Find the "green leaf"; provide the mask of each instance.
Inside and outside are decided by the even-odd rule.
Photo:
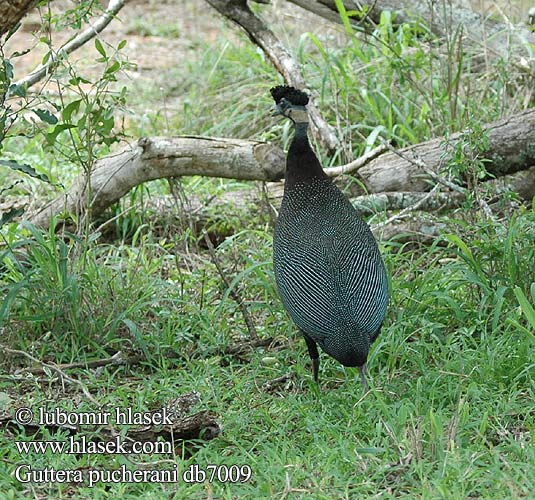
[[[105,58],[107,58],[107,56],[104,48],[102,44],[97,37],[95,40],[95,47],[98,52]]]
[[[26,92],[27,90],[25,85],[21,85],[13,84],[9,86],[8,94],[13,95],[19,96],[20,97],[24,97],[26,96]]]
[[[348,34],[353,34],[353,29],[351,25],[351,22],[344,4],[342,0],[335,0],[335,3],[338,11],[340,15],[341,20]]]
[[[535,310],[533,306],[529,302],[527,298],[521,289],[518,286],[514,288],[514,292],[517,299],[523,312],[527,319],[533,329],[535,329]]]
[[[78,86],[80,83],[91,84],[92,82],[83,77],[79,76],[75,76],[77,77],[74,77],[69,80],[69,84],[74,86]]]
[[[9,310],[10,304],[13,302],[20,290],[27,286],[28,286],[28,280],[24,279],[13,285],[9,286],[9,291],[1,304],[0,309],[0,326],[2,326],[4,319],[7,319],[7,315]]]
[[[46,65],[50,58],[52,54],[51,51],[48,51],[43,57],[41,63],[42,65]],[[47,43],[46,40],[42,43]],[[43,41],[42,39],[41,41]]]
[[[23,214],[24,213],[24,209],[20,208],[14,208],[3,214],[2,215],[0,219],[0,228],[6,224],[10,222],[15,218]]]
[[[142,334],[138,327],[134,322],[127,318],[122,318],[122,322],[128,329],[137,342],[142,351],[144,355],[149,361],[150,355],[147,344],[143,338]]]
[[[501,314],[502,310],[505,300],[505,292],[510,289],[506,286],[500,285],[496,291],[494,311],[492,318],[492,322],[491,325],[492,331],[496,331],[498,327]]]
[[[3,61],[3,67],[4,65],[3,71],[8,81],[10,81],[13,77],[13,66],[9,60],[5,59]]]
[[[22,51],[16,51],[12,53],[10,57],[13,58],[20,57],[30,52],[31,48],[30,50],[29,48]]]
[[[116,72],[120,69],[120,64],[118,61],[114,61],[107,69],[106,67],[105,73],[106,75],[110,75],[115,73]]]
[[[81,99],[78,99],[73,101],[66,106],[65,107],[62,112],[63,119],[67,122],[71,122],[71,118],[73,114],[74,113],[78,112],[81,103]]]
[[[126,46],[127,42],[127,40],[122,40],[118,45],[117,50],[121,50]]]
[[[72,128],[76,128],[76,125],[68,123],[61,123],[63,124],[56,125],[53,130],[45,135],[46,142],[50,145],[53,145],[56,140],[57,137],[62,131],[67,130]]]
[[[13,160],[0,160],[0,165],[8,167],[16,171],[20,171],[30,176],[51,184],[50,179],[46,175],[38,173],[34,168],[27,164],[21,164]]]
[[[466,244],[459,236],[452,234],[444,234],[445,238],[459,248],[461,255],[473,268],[480,277],[485,275],[482,271],[481,267],[475,258],[470,248]]]
[[[42,109],[35,109],[34,112],[38,115],[41,120],[49,124],[53,125],[57,123],[58,121],[57,117],[49,112],[48,110]]]

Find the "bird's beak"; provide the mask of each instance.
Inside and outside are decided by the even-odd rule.
[[[278,105],[274,105],[271,109],[271,116],[276,116],[283,115],[283,113],[279,106]]]

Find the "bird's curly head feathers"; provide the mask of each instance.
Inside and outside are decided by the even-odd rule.
[[[294,123],[308,123],[308,115],[306,110],[306,106],[309,101],[309,97],[307,93],[290,86],[277,86],[270,89],[271,94],[275,102],[275,108],[273,116],[280,115],[290,119]]]
[[[305,106],[309,103],[309,98],[308,94],[293,87],[289,86],[277,86],[270,89],[271,94],[276,103],[279,104],[283,98],[287,100],[290,103],[295,106]]]

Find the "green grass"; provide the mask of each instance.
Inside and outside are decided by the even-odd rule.
[[[535,449],[533,445],[535,382],[535,267],[535,207],[521,207],[513,214],[486,221],[472,206],[442,217],[450,229],[430,246],[414,246],[382,241],[382,250],[391,277],[392,299],[383,331],[368,358],[371,391],[364,396],[357,373],[322,355],[320,388],[313,383],[306,348],[279,302],[271,269],[271,219],[262,207],[212,209],[209,229],[229,234],[216,251],[233,289],[243,298],[261,338],[274,337],[274,344],[236,357],[223,353],[229,345],[248,340],[248,327],[188,218],[156,212],[149,201],[170,191],[167,182],[154,182],[133,191],[110,212],[120,214],[128,203],[140,206],[118,217],[106,233],[86,238],[13,224],[1,228],[0,265],[0,343],[46,362],[64,363],[105,358],[118,351],[142,355],[142,363],[129,367],[112,365],[94,370],[69,370],[69,376],[81,379],[101,406],[156,410],[181,393],[199,391],[200,407],[217,413],[223,432],[213,440],[200,443],[192,456],[177,447],[175,457],[147,456],[40,454],[19,455],[9,432],[0,436],[0,489],[4,498],[27,498],[31,493],[46,498],[225,498],[331,498],[502,499],[530,498],[535,488]],[[330,123],[338,122],[343,144],[330,155],[321,152],[323,164],[333,164],[376,145],[380,135],[401,146],[484,122],[521,108],[524,94],[510,90],[523,82],[472,76],[470,59],[461,56],[454,35],[446,59],[433,56],[436,42],[418,25],[395,30],[386,17],[372,39],[336,45],[316,34],[290,38],[310,86],[320,95],[318,102]],[[162,91],[157,84],[132,85],[127,102],[129,112],[126,132],[132,136],[177,133],[268,139],[287,144],[291,129],[269,117],[269,86],[281,82],[270,65],[244,38],[221,37],[212,45],[193,39],[194,52],[177,67],[165,70],[164,81],[176,82]],[[22,485],[12,476],[16,464],[27,463],[33,467],[118,469],[123,464],[138,470],[142,461],[154,468],[171,466],[165,460],[176,461],[181,472],[191,465],[250,465],[253,473],[248,483],[98,484],[92,489],[64,484]],[[60,380],[56,373],[17,374],[15,370],[32,364],[27,358],[0,355],[0,413],[23,406],[59,408],[65,411],[96,411],[77,385]],[[55,181],[68,183],[74,172],[40,149],[41,137],[11,139],[3,144],[9,156],[30,163]],[[227,191],[246,188],[247,183],[193,178],[180,181],[183,193],[206,201]],[[47,193],[36,181],[23,181],[6,194],[44,197]],[[171,36],[175,32],[165,23],[149,35]],[[287,374],[288,382],[269,390],[264,384]],[[169,103],[163,111],[144,110],[144,103]],[[44,431],[41,440],[62,440],[68,437]],[[456,167],[474,168],[460,155]],[[33,439],[22,433],[15,439]]]
[[[192,271],[177,270],[175,255],[145,235],[134,246],[119,248],[96,245],[87,260],[100,265],[86,268],[84,276],[73,269],[61,270],[61,258],[70,249],[50,235],[34,246],[25,274],[29,276],[28,297],[21,290],[5,330],[12,344],[42,359],[63,362],[106,356],[106,350],[127,349],[148,353],[146,362],[141,367],[108,369],[100,373],[77,372],[102,404],[144,410],[157,407],[182,392],[199,390],[204,407],[221,415],[222,436],[202,445],[196,455],[179,464],[251,465],[254,477],[247,484],[212,484],[214,496],[223,498],[278,497],[291,486],[295,498],[352,498],[382,493],[385,498],[407,495],[417,498],[519,498],[532,492],[534,478],[524,472],[535,466],[535,452],[529,441],[535,423],[532,405],[535,387],[533,350],[535,339],[514,295],[514,286],[529,290],[533,252],[530,236],[535,229],[535,212],[526,212],[511,222],[509,227],[481,225],[463,240],[423,250],[400,252],[394,247],[383,248],[392,276],[393,296],[386,325],[369,358],[373,390],[363,398],[357,373],[323,356],[320,391],[312,382],[304,343],[296,334],[275,295],[271,265],[255,265],[270,259],[269,239],[260,231],[243,231],[218,252],[225,263],[239,257],[239,267],[247,271],[237,285],[248,302],[261,336],[275,336],[283,347],[249,354],[247,362],[213,353],[248,335],[234,303],[226,297],[217,274],[204,255]],[[72,402],[74,387],[66,387],[67,394],[53,383],[15,382],[6,377],[0,382],[1,390],[13,395],[17,386],[27,393],[15,399],[40,407],[53,394],[54,404],[64,410],[90,410],[92,405],[79,396]],[[8,440],[4,439],[2,460],[11,463],[49,464],[61,469],[89,464],[98,468],[118,468],[125,460],[104,455],[76,460],[71,456],[53,455],[20,457]],[[208,485],[113,485],[108,494],[130,498],[141,495],[154,498],[177,491],[177,497],[205,498]],[[292,376],[289,387],[267,392],[262,384],[287,373]],[[0,480],[15,491],[20,489],[8,472]],[[509,233],[510,246],[505,253],[500,241],[504,231]],[[98,485],[94,490],[79,490],[80,496],[104,494]],[[165,355],[170,348],[180,356],[172,361]],[[51,300],[45,308],[39,293]],[[73,293],[83,291],[83,300]]]

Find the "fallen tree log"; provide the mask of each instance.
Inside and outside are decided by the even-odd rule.
[[[171,224],[176,227],[187,227],[192,230],[202,246],[202,235],[207,231],[212,239],[218,243],[241,230],[242,226],[233,226],[228,220],[238,220],[235,216],[243,213],[245,218],[262,211],[273,212],[266,217],[272,221],[276,215],[273,207],[279,207],[283,193],[283,187],[281,183],[267,182],[263,191],[247,188],[224,192],[216,198],[204,200],[192,194],[188,198],[187,207],[177,203],[175,196],[167,195],[151,199],[142,206],[154,225],[165,227]],[[388,192],[352,197],[351,202],[362,215],[367,216],[396,212],[394,216],[384,222],[371,223],[372,232],[381,240],[395,240],[399,242],[412,242],[428,243],[439,236],[446,228],[445,222],[437,217],[440,211],[459,209],[467,200],[463,192],[447,190],[437,192]],[[535,195],[535,166],[530,169],[487,181],[481,184],[481,188],[493,211],[500,217],[518,205],[510,200],[503,206],[501,194],[507,190],[518,193],[522,201],[530,201]],[[96,229],[100,232],[110,225],[116,217],[107,220]],[[123,210],[122,215],[126,214],[134,206]],[[104,233],[106,238],[111,236],[108,229]]]
[[[273,144],[253,141],[186,136],[172,138],[142,138],[119,152],[99,160],[94,168],[90,181],[92,195],[91,216],[98,216],[135,186],[154,179],[194,175],[230,178],[241,180],[274,181],[283,178],[285,166],[285,153]],[[456,142],[462,139],[461,134],[455,134],[446,142],[442,137],[402,149],[399,153],[391,152],[383,154],[361,167],[356,174],[369,193],[402,192],[424,192],[429,190],[434,182],[417,163],[422,161],[430,171],[440,172],[447,163]],[[532,198],[535,172],[526,170],[535,165],[535,110],[529,110],[486,126],[490,146],[485,155],[489,161],[487,170],[497,178],[517,172],[526,171],[514,185],[524,199]],[[84,213],[87,196],[87,181],[81,174],[68,191],[50,202],[29,217],[30,222],[40,227],[46,227],[51,217],[64,213]]]
[[[388,152],[371,161],[358,171],[358,177],[362,180],[368,191],[373,193],[391,191],[426,191],[430,189],[429,177],[416,163],[423,162],[428,169],[437,173],[442,171],[447,164],[457,143],[464,138],[461,132],[453,135],[448,139],[437,138],[402,149],[399,153]],[[484,128],[488,134],[489,148],[482,154],[488,161],[486,168],[489,173],[497,177],[523,170],[535,165],[535,109],[531,109],[487,125]]]
[[[91,207],[91,216],[98,216],[107,208],[136,186],[151,180],[192,175],[267,181],[280,179],[283,175],[285,162],[284,153],[278,148],[268,143],[231,139],[224,139],[189,136],[183,136],[174,138],[142,138],[117,153],[101,159],[96,164],[88,184],[84,175],[80,175],[67,192],[53,200],[30,216],[30,222],[39,227],[46,227],[52,216],[67,213],[84,214],[89,183],[92,192]]]
[[[446,232],[450,226],[446,222],[439,220],[431,214],[417,211],[412,213],[407,217],[402,220],[397,220],[384,226],[371,227],[373,233],[378,241],[394,241],[399,244],[410,243],[430,244]]]

